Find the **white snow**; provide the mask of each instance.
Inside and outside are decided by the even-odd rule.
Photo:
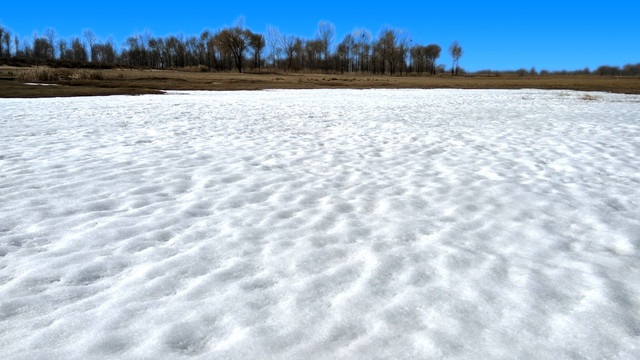
[[[275,90],[254,92],[171,92],[167,95],[0,100],[0,359],[174,359],[412,359],[640,359],[640,96],[564,91],[516,90]]]
[[[24,85],[39,86],[60,86],[59,84],[43,83],[23,83]]]

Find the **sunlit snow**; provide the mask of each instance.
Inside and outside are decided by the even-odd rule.
[[[640,96],[566,91],[506,90],[275,90],[252,92],[171,92],[165,95],[40,99],[0,99],[0,359],[160,359],[164,358],[239,359],[640,359]]]

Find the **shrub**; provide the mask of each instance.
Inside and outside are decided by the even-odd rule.
[[[98,71],[97,71],[82,69],[83,70],[78,70],[72,73],[70,77],[70,79],[75,80],[103,80],[104,78],[102,73]]]
[[[79,70],[59,69],[55,69],[43,67],[36,67],[25,70],[19,72],[16,77],[16,80],[20,82],[52,82],[66,80],[104,80],[103,74],[99,71],[96,71],[83,69]]]
[[[43,82],[56,81],[69,78],[71,75],[71,71],[64,69],[54,69],[41,67],[37,67],[22,71],[21,71],[16,75],[16,80],[22,82]]]

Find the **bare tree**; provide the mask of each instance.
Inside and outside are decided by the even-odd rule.
[[[406,36],[402,31],[386,28],[381,31],[378,41],[374,44],[374,49],[378,69],[382,73],[388,73],[392,75],[398,71],[402,72],[406,65],[405,59],[408,49]]]
[[[9,29],[5,28],[0,25],[0,57],[7,57],[7,58],[11,57],[11,33]],[[14,54],[17,54],[18,50],[17,44],[15,49]],[[15,38],[17,40],[17,34]]]
[[[14,35],[14,41],[15,51],[14,53],[16,57],[18,57],[20,53],[20,43],[18,35]]]
[[[118,56],[113,36],[109,35],[111,36],[108,36],[103,45],[105,50],[104,49],[105,62],[109,64],[115,64],[117,61]]]
[[[5,53],[4,53],[6,57],[11,57],[11,33],[10,31],[5,29],[4,34],[2,34],[2,41],[0,42],[4,43],[4,49]],[[2,51],[0,51],[0,56],[2,56]]]
[[[3,43],[4,42],[0,41],[0,56],[1,58],[4,54],[3,47]],[[5,30],[1,25],[0,27],[0,38],[1,40],[4,36]]]
[[[134,34],[126,39],[126,49],[122,51],[122,55],[126,60],[126,64],[134,66],[143,66],[144,50],[143,42],[142,37],[138,34]],[[94,53],[95,49],[91,52]]]
[[[164,41],[160,38],[149,38],[147,44],[149,51],[149,58],[150,66],[157,68],[164,68],[164,61],[162,48]]]
[[[200,48],[198,45],[198,40],[192,36],[187,39],[185,43],[186,51],[186,66],[195,66],[200,64],[199,62],[202,55],[200,52]]]
[[[318,39],[306,41],[304,49],[307,66],[313,69],[317,69],[321,68],[323,52],[323,48],[322,41]]]
[[[272,58],[272,66],[277,67],[279,60],[279,56],[282,51],[281,44],[281,36],[277,28],[267,25],[267,33],[266,40],[269,45],[270,51],[270,55],[268,56]]]
[[[25,36],[23,39],[23,47],[22,54],[25,58],[29,58],[33,56],[33,50],[30,44],[30,42],[29,37]]]
[[[253,33],[250,36],[250,41],[249,45],[253,50],[253,54],[254,68],[258,68],[259,71],[261,67],[261,54],[265,46],[265,39],[261,34]]]
[[[295,70],[301,68],[298,60],[303,54],[303,43],[301,39],[295,36],[291,35],[285,36],[284,34],[281,38],[281,45],[286,57],[287,69],[290,70]]]
[[[336,56],[338,70],[342,73],[345,71],[349,72],[353,72],[353,55],[355,52],[356,44],[352,34],[347,34],[342,41],[338,46]]]
[[[621,71],[622,71],[622,75],[629,76],[636,76],[640,75],[640,63],[636,63],[638,64],[626,64]],[[587,75],[590,73],[588,68],[585,68],[584,71]]]
[[[11,55],[10,47],[11,45],[11,33],[7,30],[6,30],[2,37],[2,41],[4,44],[6,57],[10,57]],[[1,52],[0,55],[1,57]]]
[[[48,51],[47,58],[52,59],[56,58],[55,57],[55,39],[57,36],[56,31],[52,28],[46,28],[44,32],[44,36],[48,43]]]
[[[49,47],[49,42],[44,38],[35,38],[34,40],[33,53],[35,59],[42,60],[47,60],[49,57],[50,52]]]
[[[237,70],[242,73],[244,54],[250,42],[250,38],[252,33],[248,30],[237,27],[230,29],[224,29],[216,35],[217,42],[221,48],[225,48],[231,54]]]
[[[186,66],[186,49],[184,39],[184,37],[181,33],[176,36],[173,35],[166,38],[164,42],[165,52],[168,66],[173,68]]]
[[[325,70],[328,70],[328,66],[330,55],[330,47],[335,35],[335,27],[331,22],[320,21],[317,28],[316,33],[316,37],[321,41],[323,49],[323,53],[325,65]]]
[[[84,46],[80,40],[80,39],[76,37],[72,41],[71,49],[73,53],[73,61],[78,62],[87,62],[88,58],[87,52]]]
[[[208,42],[211,37],[211,33],[209,30],[205,30],[200,34],[199,41],[199,46],[201,49],[202,57],[200,61],[201,61],[201,63],[206,65],[209,70],[211,69],[211,62],[208,55]]]
[[[211,62],[208,56],[208,41],[211,37],[211,32],[208,30],[204,30],[200,35],[198,41],[198,47],[200,55],[199,64],[206,65],[209,70],[211,69]]]
[[[436,61],[439,57],[441,52],[441,47],[436,44],[430,44],[425,47],[424,52],[424,56],[425,56],[432,75],[436,75]]]
[[[70,58],[66,58],[67,53],[68,47],[67,41],[63,39],[59,39],[57,43],[58,50],[59,54],[59,59],[64,60],[72,60],[72,55]]]
[[[93,51],[93,47],[96,37],[95,33],[92,30],[88,29],[84,29],[82,32],[85,39],[87,43],[88,49],[87,53],[88,53],[89,58],[91,58],[91,54]]]
[[[244,27],[244,18],[240,17],[232,26],[217,32],[206,30],[198,36],[186,37],[181,34],[155,38],[149,31],[128,37],[119,51],[112,43],[102,43],[91,29],[83,29],[81,38],[59,39],[54,29],[47,28],[40,37],[35,31],[32,38],[25,38],[22,44],[15,37],[15,51],[12,52],[11,35],[7,28],[0,26],[0,57],[23,57],[40,60],[49,60],[57,58],[64,61],[91,62],[99,64],[123,64],[159,68],[171,67],[176,68],[205,64],[211,70],[244,72],[246,67],[259,70],[268,63],[277,68],[295,71],[306,69],[325,71],[334,70],[344,72],[369,72],[393,75],[409,71],[437,73],[443,65],[435,64],[442,49],[436,44],[425,46],[411,43],[406,31],[385,27],[374,40],[368,29],[357,29],[347,35],[338,43],[334,44],[336,34],[334,25],[326,21],[319,21],[313,38],[308,40],[293,35],[283,36],[276,27],[268,26],[266,36],[252,32]],[[452,74],[457,74],[462,71],[458,63],[463,51],[456,40],[449,49],[453,59]]]
[[[102,44],[98,43],[94,44],[92,53],[91,55],[93,63],[106,64],[111,64],[115,63],[116,59],[116,55],[115,50],[111,42],[109,40]]]
[[[425,48],[420,45],[412,46],[409,52],[411,61],[410,71],[419,73],[424,72],[425,68],[424,54]]]
[[[1,24],[0,27],[0,57],[10,57],[11,55],[11,33],[9,29],[3,28]]]
[[[396,30],[396,34],[397,40],[396,50],[394,53],[394,60],[397,65],[397,70],[401,73],[407,71],[407,63],[406,61],[409,49],[410,49],[410,44],[412,41],[405,30]]]
[[[216,40],[215,36],[210,36],[207,41],[207,61],[211,69],[211,67],[219,68],[218,54],[219,52],[217,48]]]
[[[369,71],[369,62],[370,58],[371,44],[372,36],[370,31],[363,28],[359,29],[353,31],[353,37],[356,42],[357,49],[358,53],[357,55],[359,61],[358,70],[363,71]]]
[[[452,73],[456,75],[458,74],[459,67],[458,62],[459,64],[459,58],[462,56],[463,52],[461,47],[459,46],[458,41],[454,41],[449,48],[449,52],[453,60],[452,69]]]

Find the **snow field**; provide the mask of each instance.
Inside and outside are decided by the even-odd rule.
[[[636,359],[640,353],[640,96],[539,90],[274,90],[254,92],[174,92],[164,95],[0,101],[0,357],[10,359],[45,358],[232,358],[312,359],[317,358],[577,359],[599,358]]]

